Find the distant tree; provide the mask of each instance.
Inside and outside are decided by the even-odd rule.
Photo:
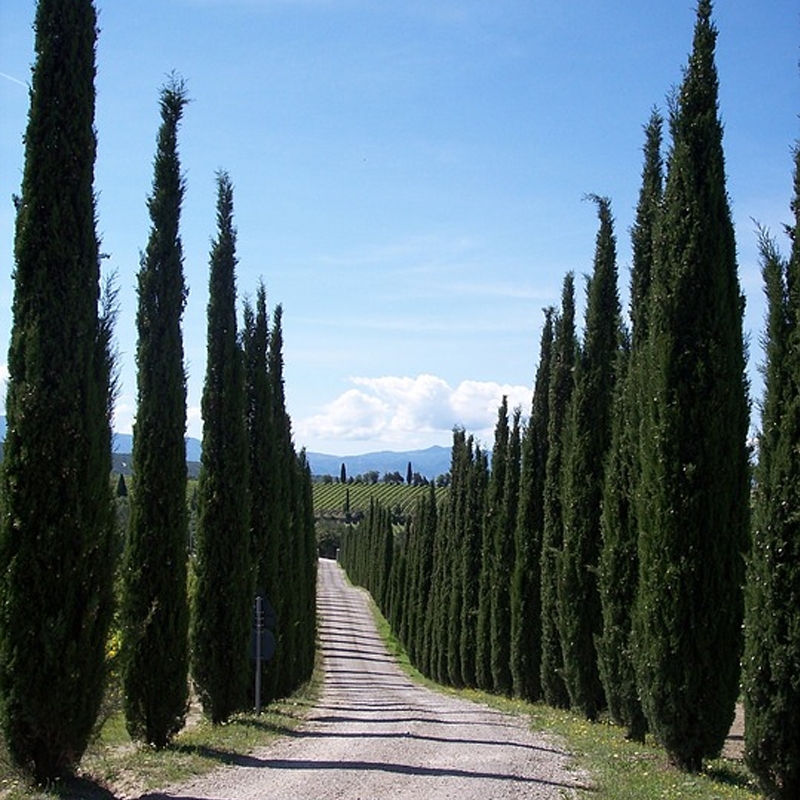
[[[188,515],[186,500],[186,389],[181,322],[186,296],[179,225],[184,186],[177,149],[177,132],[187,99],[183,83],[174,76],[160,91],[161,121],[154,167],[153,189],[148,202],[151,224],[149,242],[138,273],[137,414],[134,429],[132,462],[137,487],[131,501],[130,527],[124,558],[122,611],[124,704],[127,728],[132,737],[162,749],[184,725],[188,704],[188,631],[189,617],[187,591]]]
[[[541,695],[540,669],[541,659],[541,555],[542,550],[544,485],[547,456],[547,432],[549,413],[549,386],[552,357],[554,308],[545,309],[545,321],[541,335],[539,366],[536,374],[530,420],[523,436],[519,502],[515,535],[515,557],[511,591],[511,666],[514,694],[527,700],[537,700]]]
[[[406,481],[407,485],[412,485],[414,474],[412,471],[412,466],[409,460],[407,467],[406,477]]]
[[[541,680],[544,701],[555,707],[567,707],[569,699],[563,677],[563,657],[558,626],[557,580],[559,563],[563,542],[562,474],[564,453],[563,448],[564,427],[573,387],[573,370],[575,365],[577,346],[575,323],[574,276],[568,272],[563,283],[561,310],[554,323],[553,359],[551,369],[548,404],[549,412],[547,435],[548,449],[544,489],[543,509],[544,513],[541,564],[541,612],[542,640]]]
[[[233,187],[227,174],[222,172],[217,175],[217,236],[211,248],[208,313],[208,354],[202,404],[204,425],[201,469],[198,486],[198,523],[191,633],[192,647],[192,671],[205,712],[214,724],[223,723],[244,705],[248,687],[251,601],[254,589],[250,542],[248,492],[248,451],[245,418],[244,365],[236,325],[235,249],[236,233],[233,223]]]
[[[123,474],[121,472],[117,481],[116,496],[118,498],[126,498],[128,495],[128,491],[126,482]]]
[[[714,56],[717,32],[711,20],[711,0],[699,0],[692,52],[670,119],[672,142],[656,244],[643,380],[648,390],[642,409],[641,453],[643,506],[639,513],[639,586],[634,618],[637,681],[650,728],[678,766],[694,772],[721,750],[733,719],[739,687],[742,635],[744,560],[749,524],[749,467],[746,440],[749,421],[742,322],[744,304],[738,282],[735,239],[726,189],[721,124],[718,117],[718,82]]]
[[[607,198],[595,197],[600,224],[597,236],[593,272],[588,284],[585,333],[575,375],[575,383],[566,424],[562,490],[563,543],[558,572],[558,622],[564,662],[563,674],[572,707],[591,720],[595,720],[605,703],[598,667],[595,640],[602,632],[602,615],[597,580],[597,570],[601,545],[600,520],[605,463],[611,439],[611,416],[621,331],[620,308],[617,284],[616,247],[610,203]]]
[[[347,475],[346,466],[344,462],[342,462],[340,470],[340,483],[344,484],[347,483]]]
[[[800,796],[800,651],[800,522],[797,511],[800,506],[800,453],[796,444],[800,441],[800,143],[795,148],[793,224],[789,229],[793,246],[788,263],[782,258],[775,242],[762,231],[760,244],[762,267],[768,304],[767,328],[764,339],[766,352],[765,387],[754,500],[753,546],[748,566],[745,631],[744,684],[746,760],[769,796],[786,799]]]
[[[598,585],[603,613],[603,634],[597,641],[598,663],[611,718],[617,723],[626,726],[628,738],[643,742],[647,726],[636,684],[631,639],[632,614],[638,583],[638,526],[635,513],[640,469],[639,461],[640,393],[645,387],[639,386],[640,351],[642,342],[646,340],[646,309],[653,265],[653,242],[663,189],[663,175],[661,153],[662,117],[654,111],[645,130],[644,164],[635,224],[632,231],[633,259],[631,277],[630,317],[634,326],[629,351],[621,352],[612,425],[612,438],[604,482],[601,524],[603,542],[598,573]]]
[[[115,306],[111,292],[106,310],[100,310],[100,261],[93,185],[96,142],[94,127],[96,12],[91,0],[67,3],[39,0],[35,20],[35,50],[21,195],[17,202],[12,330],[8,356],[7,427],[2,475],[2,517],[0,521],[0,716],[5,743],[13,760],[44,782],[73,770],[83,754],[96,721],[105,686],[105,647],[112,613],[115,509],[111,481],[111,429],[114,371],[111,338]]]

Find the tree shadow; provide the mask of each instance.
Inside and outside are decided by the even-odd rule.
[[[71,776],[58,781],[48,787],[49,792],[56,796],[65,800],[117,800],[116,796],[106,787],[86,776]]]

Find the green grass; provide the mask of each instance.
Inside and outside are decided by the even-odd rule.
[[[623,729],[605,722],[592,723],[577,715],[540,704],[532,704],[472,690],[456,690],[436,684],[423,676],[410,663],[404,649],[393,634],[387,622],[375,605],[371,604],[379,632],[390,652],[413,680],[436,690],[459,696],[504,712],[528,718],[531,728],[561,737],[574,758],[574,765],[588,774],[591,790],[579,791],[579,797],[607,800],[748,800],[761,797],[754,778],[741,761],[722,758],[709,762],[701,774],[687,774],[674,767],[663,750],[649,736],[646,745],[625,740]]]
[[[44,789],[33,786],[10,763],[0,741],[0,800],[55,800],[59,798],[85,798],[95,800],[111,800],[116,797],[137,795],[188,781],[223,764],[236,763],[257,749],[295,730],[314,704],[319,691],[320,673],[319,668],[313,680],[290,698],[265,707],[261,715],[239,714],[224,725],[213,726],[203,718],[197,719],[180,733],[170,746],[160,751],[132,743],[127,733],[121,711],[108,718],[82,760],[77,778]]]
[[[159,752],[130,743],[121,714],[112,714],[83,758],[79,779],[44,790],[30,787],[10,764],[0,745],[0,800],[51,800],[81,797],[97,800],[111,800],[115,796],[140,794],[184,782],[226,763],[235,763],[243,756],[296,729],[318,696],[321,673],[318,667],[314,680],[294,697],[266,708],[261,716],[239,715],[226,725],[214,727],[202,720],[183,731],[169,748]],[[527,718],[532,728],[561,737],[574,758],[575,767],[587,773],[593,789],[579,792],[580,797],[616,800],[749,800],[760,797],[753,778],[741,762],[722,758],[708,764],[702,773],[691,776],[672,767],[664,751],[650,740],[645,744],[628,742],[620,728],[605,723],[591,723],[576,715],[539,704],[533,705],[474,691],[457,691],[436,685],[416,671],[385,620],[373,605],[378,631],[401,666],[416,682]]]

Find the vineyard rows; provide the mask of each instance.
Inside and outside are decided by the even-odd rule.
[[[349,511],[354,514],[368,509],[372,498],[385,508],[392,509],[399,507],[405,515],[413,511],[418,499],[430,491],[428,486],[409,486],[405,484],[377,484],[355,483],[350,484],[334,483],[314,483],[313,488],[313,498],[315,515],[344,513],[349,490]],[[441,499],[448,490],[445,488],[436,488],[437,499]]]

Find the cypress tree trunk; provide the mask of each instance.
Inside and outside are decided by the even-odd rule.
[[[774,241],[761,233],[762,267],[768,304],[765,383],[754,508],[753,545],[748,567],[745,631],[744,684],[746,761],[770,797],[789,799],[800,795],[800,635],[800,523],[796,514],[800,504],[800,454],[797,447],[800,437],[800,230],[800,145],[795,150],[792,250],[789,262],[785,264]]]
[[[597,643],[599,668],[612,720],[627,727],[627,738],[643,741],[647,727],[637,689],[631,647],[632,612],[638,581],[638,528],[635,512],[640,467],[638,458],[640,417],[639,352],[646,335],[646,308],[652,272],[653,240],[662,195],[661,116],[655,111],[646,127],[645,158],[636,221],[632,232],[633,252],[630,314],[633,324],[631,350],[620,355],[619,376],[612,426],[612,442],[605,476],[601,522],[603,540],[598,577],[603,615],[603,632]]]
[[[73,770],[82,756],[96,720],[105,685],[105,647],[112,610],[114,504],[110,479],[113,360],[110,348],[113,308],[105,318],[98,314],[100,268],[93,185],[96,142],[94,133],[96,12],[91,0],[40,0],[36,11],[34,65],[21,197],[17,206],[12,334],[8,357],[7,428],[2,476],[2,520],[0,524],[0,694],[4,737],[12,758],[42,782]]]
[[[561,312],[555,321],[553,360],[549,396],[548,451],[544,490],[544,520],[541,563],[541,613],[542,647],[541,678],[544,701],[555,707],[568,707],[569,699],[563,677],[563,657],[558,626],[558,601],[557,587],[558,569],[563,543],[563,527],[561,493],[563,461],[563,437],[567,411],[573,387],[572,373],[575,363],[577,346],[574,322],[575,307],[574,298],[574,277],[570,272],[564,278]]]
[[[649,307],[646,376],[649,402],[643,407],[642,460],[643,510],[639,515],[640,582],[634,622],[637,677],[649,726],[678,766],[694,771],[720,752],[732,721],[738,692],[741,649],[743,557],[747,542],[749,507],[749,473],[746,440],[749,421],[742,328],[743,302],[738,283],[734,234],[725,186],[722,128],[717,115],[718,86],[714,57],[716,37],[709,0],[699,0],[692,56],[671,119],[672,140]]]
[[[184,188],[177,149],[177,132],[186,101],[184,85],[175,78],[160,91],[162,125],[159,131],[152,192],[148,204],[152,224],[149,241],[138,275],[137,414],[134,430],[133,463],[136,490],[131,499],[131,519],[125,554],[122,607],[124,704],[127,728],[132,737],[162,749],[184,725],[188,703],[188,601],[187,597],[188,519],[186,500],[186,393],[181,322],[186,296],[179,225]]]
[[[237,336],[235,272],[235,229],[233,225],[233,190],[228,176],[221,172],[217,178],[218,194],[217,213],[218,233],[211,250],[208,313],[208,355],[202,405],[204,423],[202,462],[198,488],[198,523],[191,630],[192,647],[192,671],[205,712],[214,724],[225,722],[234,712],[244,707],[248,690],[251,608],[254,585],[249,543],[248,454],[245,419],[244,364]]]
[[[511,664],[514,694],[529,701],[537,700],[541,695],[540,667],[541,661],[541,573],[540,569],[543,531],[543,504],[545,469],[547,458],[547,429],[549,413],[549,389],[553,334],[553,322],[554,308],[545,309],[545,320],[540,343],[540,359],[535,382],[530,420],[523,438],[519,506],[516,525],[515,562],[512,580],[511,624]]]

